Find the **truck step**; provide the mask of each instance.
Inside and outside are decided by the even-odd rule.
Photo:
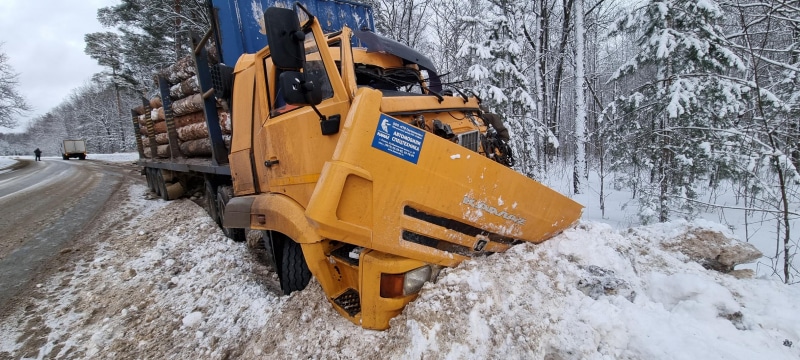
[[[334,299],[333,298],[334,303],[340,307],[352,317],[361,312],[360,303],[360,297],[358,292],[352,288],[348,288],[346,291]]]
[[[355,245],[345,244],[331,252],[331,255],[353,266],[359,266],[359,257],[358,255],[359,251],[354,251],[358,248]]]

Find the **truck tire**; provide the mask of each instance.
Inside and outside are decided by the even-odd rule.
[[[206,179],[205,182],[205,193],[206,209],[209,215],[212,219],[217,225],[221,226],[221,222],[219,218],[219,212],[217,206],[216,191],[213,185],[210,180]]]
[[[160,190],[157,183],[158,179],[157,175],[158,169],[152,168],[148,168],[148,172],[151,179],[152,186],[151,189],[157,196],[160,196]]]
[[[151,173],[150,168],[145,168],[144,175],[145,173],[147,185],[149,190],[154,191],[154,188],[153,181]]]
[[[264,259],[268,266],[271,271],[278,273],[279,268],[277,264],[279,263],[276,256],[276,249],[275,247],[276,241],[273,240],[274,234],[272,231],[266,230],[261,231],[262,236],[260,244],[265,252]]]
[[[158,188],[158,193],[161,198],[162,199],[166,201],[170,200],[162,172],[162,169],[157,169],[155,170],[156,176],[156,185]]]
[[[239,228],[227,228],[223,226],[224,221],[225,207],[227,203],[233,196],[233,192],[231,186],[218,186],[217,189],[216,199],[219,222],[218,223],[222,229],[226,236],[237,242],[242,242],[246,240],[245,229]]]
[[[281,287],[285,295],[289,295],[292,291],[304,290],[311,278],[311,274],[303,255],[301,245],[288,238],[284,242],[283,246],[281,266],[281,275],[280,277]]]
[[[311,277],[311,273],[303,255],[301,246],[290,238],[280,233],[272,231],[263,231],[262,236],[268,264],[278,273],[282,291],[284,295],[288,295],[293,292],[305,289]]]

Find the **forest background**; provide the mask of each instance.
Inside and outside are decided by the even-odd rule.
[[[683,218],[691,220],[703,212],[731,209],[743,213],[743,241],[751,238],[750,224],[769,225],[775,252],[768,254],[773,275],[792,285],[800,280],[794,258],[797,253],[800,197],[800,107],[800,0],[656,0],[634,1],[608,0],[363,0],[374,8],[376,31],[419,50],[435,62],[446,86],[477,94],[492,111],[501,115],[510,129],[516,170],[539,181],[557,168],[570,167],[570,193],[594,195],[593,205],[604,215],[609,191],[627,191],[637,207],[637,222],[645,224]],[[28,154],[38,146],[47,154],[58,154],[62,138],[86,138],[90,154],[136,151],[130,109],[157,93],[151,76],[190,52],[190,34],[204,34],[209,26],[205,0],[122,0],[118,5],[98,9],[98,19],[109,31],[86,34],[86,53],[105,68],[44,115],[33,119],[22,133],[0,133],[0,155]],[[0,46],[0,126],[12,127],[16,117],[30,108],[16,90],[17,78]],[[590,176],[600,180],[588,190]],[[723,192],[734,202],[718,200]]]

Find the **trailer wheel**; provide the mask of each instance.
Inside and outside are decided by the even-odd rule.
[[[169,201],[169,196],[166,188],[166,184],[161,169],[155,169],[154,167],[153,171],[154,179],[154,183],[156,190],[157,195],[159,195],[161,199],[166,200],[164,201]]]
[[[144,175],[145,173],[147,185],[149,190],[153,191],[154,189],[153,181],[151,173],[150,168],[145,168]]]
[[[146,168],[146,173],[149,178],[149,182],[150,190],[158,196],[159,194],[159,189],[157,185],[157,178],[155,172],[158,169],[150,168]]]
[[[264,245],[269,257],[268,261],[278,273],[282,291],[286,296],[293,292],[305,289],[312,276],[303,255],[301,246],[290,238],[280,233],[272,231],[264,231],[263,234]]]
[[[206,208],[209,215],[215,223],[216,223],[221,227],[221,223],[219,217],[219,212],[217,207],[216,192],[212,183],[207,178],[205,181],[205,194]]]
[[[218,186],[216,199],[219,224],[226,236],[237,242],[242,242],[246,240],[245,229],[239,228],[227,228],[223,226],[224,222],[225,210],[226,205],[233,196],[232,188],[229,186]]]
[[[157,184],[159,187],[160,197],[166,201],[170,201],[169,190],[168,192],[167,186],[172,184],[167,182],[167,178],[168,180],[173,182],[177,180],[172,175],[171,171],[163,169],[159,169],[155,171],[159,174],[157,175],[158,180]]]
[[[85,160],[85,155],[79,155],[79,160]]]
[[[159,169],[149,168],[149,174],[151,179],[152,185],[152,186],[151,190],[158,196],[160,196],[160,190],[157,184],[158,178],[156,173]]]
[[[65,155],[62,155],[62,159],[65,160],[69,160],[69,157]]]

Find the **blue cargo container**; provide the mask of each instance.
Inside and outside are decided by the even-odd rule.
[[[219,50],[221,51],[221,61],[232,67],[243,53],[254,53],[267,45],[266,34],[264,23],[264,11],[271,6],[287,8],[292,8],[296,1],[262,0],[209,0],[213,10]],[[368,29],[374,31],[372,8],[367,5],[355,2],[343,0],[300,0],[299,2],[318,18],[325,32],[332,32],[340,30],[345,25],[353,29]]]

